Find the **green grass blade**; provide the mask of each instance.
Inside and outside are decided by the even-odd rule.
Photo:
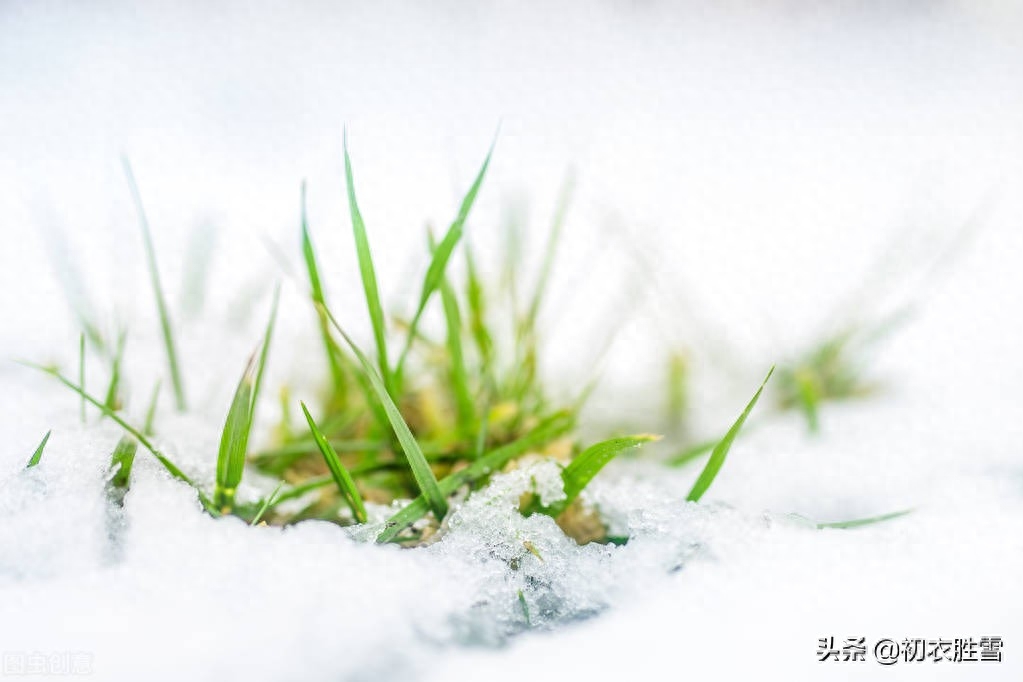
[[[154,435],[154,424],[155,418],[161,386],[159,379],[154,386],[148,406],[143,427],[143,432],[147,435]]]
[[[450,283],[445,279],[442,284],[441,293],[447,328],[447,347],[450,365],[450,383],[458,418],[459,432],[465,436],[474,430],[475,408],[469,384],[462,344],[462,326],[461,315],[456,295]]]
[[[130,477],[137,448],[137,441],[129,436],[124,436],[119,440],[111,457],[111,469],[114,474],[109,484],[116,490],[127,491],[130,485]]]
[[[462,486],[488,476],[502,467],[509,461],[545,444],[571,430],[575,423],[575,416],[568,412],[560,412],[544,420],[525,436],[514,442],[496,449],[475,460],[467,467],[449,475],[439,482],[440,491],[446,496],[452,494]],[[400,533],[426,514],[431,509],[425,497],[421,495],[388,520],[384,529],[377,537],[377,543],[390,542],[396,538]]]
[[[340,459],[337,453],[323,434],[316,425],[305,404],[300,404],[309,426],[310,430],[334,480],[342,497],[350,508],[357,522],[361,524],[367,522],[367,514],[360,494],[351,475]]]
[[[343,141],[343,147],[347,193],[356,248],[362,282],[373,331],[377,351],[380,374],[389,395],[393,395],[393,382],[387,352],[385,318],[379,295],[378,286],[369,243],[364,222],[356,198],[352,169],[347,144],[347,137],[345,133]]]
[[[383,408],[408,462],[414,478],[420,490],[429,502],[429,506],[438,520],[442,520],[447,512],[447,503],[444,495],[438,486],[437,480],[418,443],[387,390],[382,378],[365,355],[345,332],[326,308],[321,306],[335,329],[339,332],[356,356],[363,369],[363,373],[369,380]]]
[[[302,249],[311,291],[311,297],[315,304],[326,305],[325,297],[315,251],[308,225],[306,194],[306,185],[303,181],[301,189],[301,215]],[[332,379],[335,396],[343,395],[346,382],[340,359],[340,350],[330,334],[328,322],[323,314],[317,308],[317,314],[321,337],[323,341],[325,350]]]
[[[222,432],[218,455],[214,504],[221,513],[228,513],[233,506],[237,488],[243,476],[249,437],[254,423],[255,411],[269,352],[278,309],[280,288],[275,290],[270,319],[268,323],[257,362],[255,354],[251,357],[235,392]]]
[[[666,460],[665,465],[672,467],[679,467],[712,451],[715,446],[721,441],[718,440],[712,440],[698,443],[687,448]]]
[[[530,628],[532,627],[529,607],[522,590],[518,590],[518,599],[524,618],[526,627]]]
[[[242,479],[249,432],[255,367],[254,355],[249,361],[236,390],[223,428],[218,452],[214,504],[221,513],[229,513],[233,506],[236,490]]]
[[[78,381],[80,386],[85,387],[85,333],[80,333],[79,346],[79,368]],[[84,424],[86,420],[86,401],[82,398],[80,408],[80,421]]]
[[[25,469],[34,467],[38,465],[40,461],[46,445],[52,433],[52,429],[44,435],[42,440],[30,458]]]
[[[529,330],[534,328],[547,287],[563,229],[567,212],[574,190],[575,182],[574,175],[570,172],[566,177],[560,192],[554,218],[545,248],[543,264],[532,296],[527,310],[526,323]]]
[[[486,312],[486,299],[485,290],[477,268],[471,247],[467,244],[465,250],[467,276],[466,287],[470,330],[480,358],[482,370],[481,374],[493,383],[491,373],[494,342],[487,323]]]
[[[573,503],[582,491],[601,470],[607,464],[619,454],[623,452],[659,438],[658,436],[645,434],[609,439],[591,446],[575,457],[562,472],[562,477],[566,498],[547,508],[537,510],[552,516],[557,516]]]
[[[256,369],[255,379],[249,412],[248,428],[251,432],[255,419],[255,411],[261,388],[277,317],[280,295],[280,285],[278,284],[275,289],[271,309],[271,314],[265,332]]]
[[[818,523],[816,525],[818,529],[847,529],[865,526],[883,522],[904,516],[912,512],[912,508],[870,517],[846,521]]]
[[[105,396],[105,405],[113,411],[121,410],[122,404],[118,397],[121,379],[121,366],[125,349],[126,333],[122,332],[118,337],[118,339],[112,360],[111,376]]]
[[[496,141],[496,136],[471,187],[463,199],[456,217],[449,227],[442,240],[433,251],[432,257],[425,276],[416,311],[410,323],[406,343],[396,367],[395,374],[401,376],[405,360],[416,336],[421,317],[430,298],[440,287],[445,276],[446,270],[452,254],[464,232],[464,225],[475,201],[487,171]]]
[[[143,447],[152,454],[173,477],[187,484],[197,491],[200,500],[207,509],[212,509],[211,502],[196,484],[154,446],[152,442],[140,431],[132,426],[117,414],[109,409],[106,405],[54,369],[45,367],[31,363],[21,362],[25,366],[46,373],[83,398],[120,426],[124,430],[136,438]]]
[[[686,500],[697,503],[710,487],[721,468],[734,441],[759,398],[763,390],[774,371],[773,366],[759,388],[744,410],[722,439],[714,448],[708,461],[688,495]]]
[[[175,397],[177,410],[182,411],[187,409],[185,394],[174,339],[171,321],[160,279],[153,242],[141,197],[130,163],[127,158],[122,158],[122,162],[132,196],[135,204],[142,233],[148,268],[158,311]]]
[[[256,526],[267,511],[275,503],[277,496],[284,484],[282,480],[274,490],[263,502],[256,514],[253,518],[249,525],[252,526]]]

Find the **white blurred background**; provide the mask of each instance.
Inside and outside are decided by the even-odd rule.
[[[81,4],[4,2],[0,7],[0,189],[2,350],[12,356],[73,353],[77,327],[58,282],[72,264],[97,317],[129,322],[134,336],[152,314],[135,219],[119,159],[127,154],[138,176],[176,316],[183,316],[184,279],[203,251],[212,252],[208,303],[226,319],[245,291],[267,292],[282,271],[265,246],[268,240],[296,259],[299,183],[308,179],[313,236],[332,260],[327,283],[335,300],[356,303],[357,285],[340,170],[340,130],[348,128],[360,196],[391,310],[405,310],[424,263],[422,226],[446,224],[500,124],[495,159],[468,234],[493,268],[500,262],[503,222],[521,215],[534,245],[542,244],[562,180],[574,168],[577,185],[546,323],[555,369],[570,365],[614,324],[625,324],[610,375],[642,386],[667,346],[718,347],[754,377],[835,322],[913,298],[930,307],[954,307],[957,324],[925,328],[906,356],[911,363],[926,342],[929,374],[962,371],[991,389],[1017,386],[1021,367],[975,360],[1008,357],[1020,339],[1008,312],[1019,308],[1021,287],[1015,283],[1023,173],[1022,15],[1008,3],[724,3],[713,10],[698,3],[305,3],[223,3]],[[957,258],[922,286],[912,287],[933,260],[950,248]],[[349,325],[365,328],[362,309],[341,307]],[[954,241],[971,219],[983,224],[973,238]],[[535,267],[535,249],[526,251],[525,268]]]

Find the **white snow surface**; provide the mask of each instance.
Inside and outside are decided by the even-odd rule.
[[[1023,364],[1020,360],[1023,238],[1023,14],[1013,2],[764,3],[485,3],[124,4],[3,3],[0,11],[0,498],[0,678],[33,661],[78,657],[94,679],[112,680],[813,679],[1020,680],[1023,676]],[[339,153],[342,123],[348,128],[360,200],[377,258],[385,305],[407,311],[425,263],[421,225],[445,223],[500,124],[492,169],[468,231],[492,274],[501,260],[503,211],[513,206],[529,223],[523,271],[531,276],[566,167],[575,167],[578,187],[544,320],[550,383],[566,396],[591,375],[610,327],[621,326],[585,426],[590,435],[624,426],[657,431],[663,390],[656,374],[668,349],[685,342],[695,357],[695,431],[719,434],[767,371],[837,325],[915,304],[911,321],[879,349],[869,370],[890,387],[876,399],[825,409],[822,434],[810,438],[797,416],[764,419],[736,444],[712,489],[699,506],[683,502],[699,468],[668,469],[643,458],[613,463],[584,494],[630,543],[577,546],[544,517],[517,514],[518,493],[534,485],[557,496],[557,470],[550,463],[509,472],[453,510],[443,539],[417,551],[367,544],[354,531],[315,521],[281,530],[213,519],[141,449],[123,511],[110,508],[102,491],[118,427],[93,415],[83,427],[74,395],[12,359],[75,365],[79,330],[68,297],[111,329],[126,325],[129,414],[137,421],[165,365],[134,216],[119,160],[127,154],[139,179],[178,328],[191,413],[178,416],[165,389],[157,419],[159,445],[191,475],[212,482],[219,431],[234,384],[259,336],[274,281],[284,281],[283,302],[256,442],[265,441],[278,409],[271,397],[286,380],[296,399],[313,400],[323,371],[312,314],[303,300],[298,251],[298,187],[308,178],[313,238],[330,255],[327,296],[361,341],[369,339],[342,192]],[[895,665],[816,661],[820,637],[955,639],[1003,637],[1003,663]],[[910,516],[857,530],[817,530],[812,522],[851,519],[907,508]],[[213,264],[201,306],[183,283],[206,253]],[[43,433],[54,432],[38,467],[23,469]],[[105,366],[93,356],[86,367],[89,387],[104,385]],[[266,482],[251,477],[240,494],[266,492]]]

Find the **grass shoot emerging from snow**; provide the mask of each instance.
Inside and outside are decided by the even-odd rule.
[[[372,355],[358,346],[333,313],[325,296],[326,260],[317,253],[307,216],[305,184],[301,192],[300,243],[307,281],[310,317],[316,321],[326,368],[323,394],[298,401],[282,390],[283,419],[276,442],[256,453],[250,447],[260,391],[270,352],[279,299],[276,291],[262,341],[246,362],[224,420],[212,490],[192,480],[153,445],[159,382],[152,391],[143,428],[134,428],[122,414],[121,367],[125,334],[112,344],[101,341],[112,371],[104,399],[85,390],[85,333],[80,339],[77,384],[54,368],[42,368],[79,396],[83,406],[91,405],[126,431],[112,454],[108,493],[118,501],[129,488],[136,447],[142,445],[171,475],[194,488],[205,509],[214,516],[235,515],[250,523],[285,525],[315,518],[345,525],[374,523],[370,505],[394,505],[389,519],[375,522],[375,540],[416,546],[441,532],[452,503],[486,483],[491,475],[527,456],[551,458],[561,463],[565,498],[547,506],[527,495],[519,506],[523,514],[546,513],[576,541],[622,542],[628,539],[609,537],[597,511],[586,507],[582,492],[615,456],[658,438],[650,435],[619,435],[584,447],[574,433],[579,411],[590,388],[566,406],[552,403],[540,379],[538,315],[544,300],[572,188],[571,178],[561,193],[540,272],[523,307],[518,302],[517,268],[510,262],[503,286],[490,290],[479,275],[474,254],[462,237],[491,162],[492,145],[440,241],[430,240],[422,282],[408,318],[388,314],[382,306],[368,227],[358,204],[353,166],[346,137],[343,149],[346,194],[362,292],[372,332]],[[783,370],[783,404],[801,406],[815,427],[820,400],[861,391],[836,359],[844,345],[830,344],[801,367]],[[131,169],[125,160],[125,170],[138,213],[176,407],[185,410],[186,400],[170,316],[160,281],[154,244]],[[686,499],[695,504],[707,493],[772,374],[773,368],[725,436],[687,448],[665,463],[678,467],[711,453]],[[689,403],[688,366],[681,355],[670,363],[668,413],[679,424]],[[273,493],[259,500],[242,500],[237,493],[247,470],[255,470],[278,481]],[[431,339],[420,324],[432,304],[444,318],[444,340]],[[503,326],[493,319],[500,295],[508,296],[512,319]],[[899,514],[827,525],[820,527],[852,527],[895,517]],[[461,247],[465,273],[459,278],[451,267]],[[290,423],[296,402],[306,424],[298,429]],[[48,433],[28,464],[37,464],[49,437]],[[529,606],[519,593],[525,619],[529,621]]]

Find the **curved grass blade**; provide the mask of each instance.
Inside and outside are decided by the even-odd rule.
[[[469,327],[481,361],[481,375],[487,378],[487,382],[494,383],[491,372],[494,342],[487,324],[486,311],[486,297],[484,287],[478,271],[471,246],[467,243],[464,249],[466,261],[466,287],[469,321]]]
[[[659,436],[643,434],[632,436],[609,439],[591,446],[575,457],[562,472],[562,477],[566,498],[548,507],[536,510],[556,517],[569,507],[600,470],[620,453],[659,438]]]
[[[300,403],[303,412],[309,425],[310,430],[334,480],[342,497],[350,508],[357,522],[361,524],[367,522],[367,514],[360,494],[351,475],[341,461],[337,453],[324,435],[316,425],[305,404]]]
[[[179,411],[187,410],[185,394],[173,334],[172,327],[159,275],[153,242],[141,197],[130,163],[124,156],[122,162],[131,193],[135,204],[142,233],[148,268],[158,311],[175,396],[176,406]]]
[[[451,495],[463,485],[476,481],[498,470],[511,460],[545,444],[571,430],[575,423],[575,416],[569,412],[560,412],[546,419],[525,436],[514,442],[496,449],[478,458],[467,467],[449,475],[439,482],[440,491],[445,495]],[[403,531],[427,513],[430,509],[426,498],[421,495],[388,520],[383,531],[377,536],[377,543],[391,542]]]
[[[687,501],[698,502],[710,487],[719,472],[734,441],[759,398],[764,388],[774,371],[773,366],[756,392],[741,414],[722,439],[714,448],[709,459],[697,480],[687,496]]]
[[[571,202],[575,184],[575,178],[573,173],[569,171],[564,181],[559,196],[554,218],[545,248],[543,264],[532,296],[527,311],[525,326],[530,330],[534,329],[541,305],[544,297],[563,229],[568,208]]]
[[[143,427],[143,432],[147,435],[154,435],[154,425],[155,417],[161,386],[159,379],[154,386],[146,413],[145,419]]]
[[[436,478],[420,447],[389,393],[382,378],[365,355],[340,326],[325,306],[320,306],[332,324],[353,351],[362,367],[364,374],[369,381],[385,411],[388,420],[408,462],[414,478],[421,492],[429,502],[429,506],[438,520],[442,520],[447,512],[447,503],[444,495],[440,489]]]
[[[308,226],[306,195],[306,185],[303,181],[301,188],[301,215],[302,249],[311,291],[312,300],[317,304],[326,305],[316,254]],[[325,316],[317,309],[318,322],[326,353],[335,396],[344,396],[346,382],[340,359],[340,350],[329,332],[329,327]]]
[[[126,338],[126,332],[122,331],[118,338],[112,361],[111,377],[108,386],[104,401],[108,408],[114,411],[120,410],[122,406],[122,402],[119,398],[119,394],[121,379],[121,367],[125,348]]]
[[[262,384],[263,377],[266,366],[276,321],[280,297],[280,285],[278,284],[275,289],[271,309],[271,315],[264,336],[257,367],[252,398],[249,413],[249,429],[251,429],[254,422],[256,405]]]
[[[385,317],[380,300],[374,265],[364,222],[356,198],[352,169],[347,144],[347,133],[343,137],[343,148],[347,194],[361,278],[372,326],[377,351],[380,374],[389,395],[393,395],[393,379],[389,366],[386,339]],[[325,303],[317,302],[325,309]]]
[[[417,308],[410,323],[406,342],[395,369],[395,373],[399,378],[402,374],[403,366],[417,333],[419,323],[429,299],[441,286],[451,256],[464,232],[464,224],[475,201],[487,171],[496,141],[496,135],[472,185],[462,201],[457,215],[440,242],[434,250],[423,283]]]
[[[85,333],[80,333],[79,346],[79,367],[78,382],[80,386],[85,387]],[[84,424],[86,420],[86,401],[82,398],[80,408],[80,421]]]
[[[711,440],[698,443],[687,448],[666,460],[665,465],[672,467],[679,467],[711,451],[718,444],[719,440]]]
[[[256,514],[253,518],[249,525],[252,526],[256,526],[270,507],[275,503],[277,496],[284,484],[282,480],[274,490],[263,502]]]
[[[441,293],[447,329],[447,347],[450,365],[450,385],[456,408],[460,434],[467,435],[473,432],[475,418],[475,406],[469,386],[468,375],[462,344],[462,324],[461,315],[456,295],[449,281],[446,279],[442,282]]]
[[[901,517],[907,515],[913,511],[913,509],[907,509],[870,517],[846,521],[819,523],[815,524],[818,529],[849,529],[879,523]]]
[[[46,445],[52,433],[52,429],[44,435],[42,440],[30,458],[25,469],[34,467],[38,465]]]
[[[207,497],[197,485],[153,445],[151,441],[140,431],[132,426],[103,403],[54,369],[27,362],[20,362],[25,366],[46,373],[83,398],[120,426],[124,430],[136,438],[143,447],[152,454],[173,477],[187,484],[196,491],[205,508],[210,511],[214,510],[211,500]]]

